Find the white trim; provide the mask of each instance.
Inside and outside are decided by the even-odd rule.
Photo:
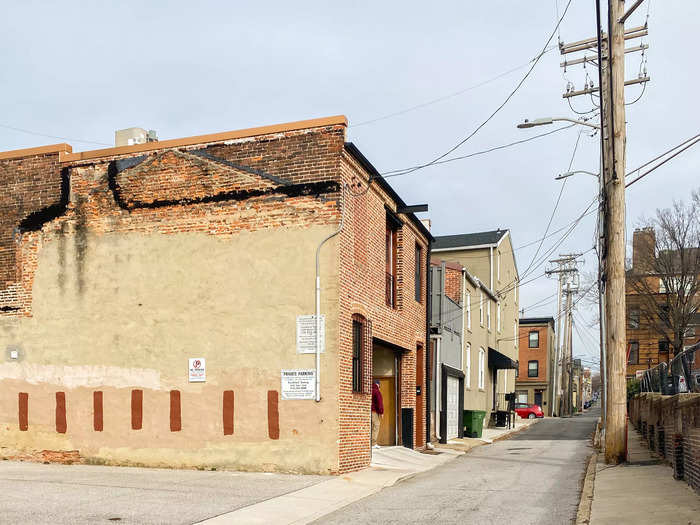
[[[483,245],[462,246],[447,248],[443,248],[431,249],[431,252],[440,252],[451,251],[468,250],[481,249],[491,247],[496,247],[498,244],[481,244]]]

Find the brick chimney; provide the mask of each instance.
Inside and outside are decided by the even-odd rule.
[[[653,227],[644,227],[646,228],[636,229],[633,234],[633,256],[632,267],[636,274],[651,270],[651,262],[654,256],[655,242],[655,232]]]

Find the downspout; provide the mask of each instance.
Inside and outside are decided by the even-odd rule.
[[[316,252],[316,268],[315,291],[315,320],[316,324],[315,343],[316,394],[315,402],[320,402],[321,398],[320,393],[320,363],[321,341],[320,336],[321,332],[320,309],[320,251],[323,245],[342,231],[344,223],[344,194],[345,186],[341,186],[340,207],[340,212],[341,218],[339,226],[337,230],[324,238],[318,246]]]
[[[432,379],[430,365],[431,361],[430,357],[432,353],[430,334],[431,313],[432,303],[432,283],[430,270],[431,266],[431,259],[432,241],[428,239],[426,255],[426,326],[425,349],[424,356],[426,360],[425,371],[425,381],[426,417],[425,425],[426,427],[426,445],[430,443],[431,438],[430,427],[431,399],[431,387]]]
[[[493,260],[493,247],[492,245],[489,249],[490,265],[490,290],[495,292],[494,287],[494,281]]]

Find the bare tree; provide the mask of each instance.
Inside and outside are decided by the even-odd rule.
[[[628,301],[632,307],[638,308],[639,318],[628,320],[635,324],[643,323],[657,333],[661,341],[665,341],[676,355],[682,350],[690,327],[696,323],[700,298],[700,191],[693,191],[691,203],[675,202],[669,209],[657,209],[655,216],[647,221],[634,250],[632,266],[627,275],[628,289]]]

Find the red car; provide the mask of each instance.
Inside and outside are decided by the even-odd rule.
[[[515,412],[522,418],[534,419],[535,418],[543,418],[544,414],[540,406],[535,404],[516,403],[515,408]]]

